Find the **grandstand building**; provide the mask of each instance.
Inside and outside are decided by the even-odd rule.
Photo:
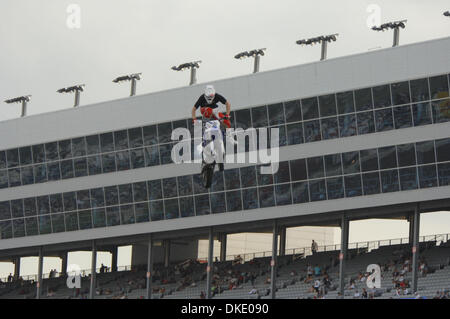
[[[342,286],[347,254],[349,221],[371,218],[407,219],[411,222],[410,240],[416,267],[420,213],[449,209],[450,187],[450,55],[450,37],[375,51],[212,82],[217,90],[229,99],[233,107],[232,117],[235,128],[280,128],[280,160],[278,173],[271,175],[262,175],[258,164],[228,164],[223,172],[216,172],[211,190],[202,188],[199,164],[174,164],[171,159],[172,130],[179,127],[193,129],[187,114],[203,89],[203,84],[0,122],[0,152],[0,260],[16,262],[16,271],[21,267],[17,258],[40,255],[40,275],[43,256],[60,256],[67,267],[67,252],[80,250],[109,251],[113,253],[113,269],[117,268],[117,246],[133,245],[132,262],[135,266],[197,258],[199,239],[209,239],[209,270],[212,262],[212,238],[220,240],[220,260],[226,260],[227,235],[250,232],[273,233],[273,272],[277,265],[275,256],[284,254],[286,246],[286,229],[303,226],[323,226],[325,235],[328,227],[342,227],[340,270]],[[272,286],[277,281],[272,271]]]

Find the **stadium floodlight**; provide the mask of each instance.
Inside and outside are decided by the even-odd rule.
[[[389,22],[377,27],[377,26],[372,27],[372,30],[377,31],[383,31],[383,32],[389,29],[393,29],[394,31],[393,47],[395,47],[399,45],[400,28],[401,28],[405,29],[407,20],[403,20],[399,21]]]
[[[84,91],[84,84],[80,85],[77,85],[57,90],[58,93],[75,93],[74,107],[75,107],[79,106],[80,100],[80,92]]]
[[[126,81],[131,81],[131,91],[130,96],[135,96],[136,94],[136,84],[137,80],[141,80],[141,77],[142,73],[134,73],[136,74],[132,74],[118,77],[112,81],[115,83],[120,83]]]
[[[257,73],[259,72],[260,64],[260,57],[265,55],[264,50],[265,52],[266,48],[261,48],[263,49],[254,49],[256,50],[242,52],[236,55],[235,58],[236,59],[242,60],[243,59],[253,57],[254,59],[254,72],[252,73]]]
[[[337,36],[340,34],[333,34],[331,35],[314,37],[314,38],[304,39],[296,41],[297,45],[314,45],[320,43],[322,44],[321,53],[321,61],[325,60],[327,57],[327,45],[328,43],[333,41],[333,42],[337,41]]]
[[[193,85],[197,83],[196,72],[196,70],[200,67],[199,64],[203,62],[201,61],[193,61],[195,62],[190,62],[182,64],[178,66],[173,66],[171,69],[175,71],[183,71],[189,69],[191,70],[190,85]]]
[[[8,104],[17,103],[22,103],[22,110],[21,117],[25,117],[26,116],[27,108],[27,104],[31,99],[31,95],[25,95],[27,96],[23,96],[11,99],[5,100],[4,102]]]
[[[450,17],[450,11],[447,11],[443,13],[444,16],[449,17]]]

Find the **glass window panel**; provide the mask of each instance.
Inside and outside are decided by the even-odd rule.
[[[426,141],[428,142],[424,142],[416,143],[417,159],[418,164],[425,164],[434,163],[435,161],[435,156],[434,141]]]
[[[274,144],[280,146],[278,147],[285,146],[289,143],[287,143],[286,126],[284,125],[280,126],[271,128],[269,134],[270,137],[273,135],[271,135],[273,130],[278,129],[278,143],[276,143]],[[267,143],[268,146],[270,146],[272,142],[271,141],[270,139],[269,139]]]
[[[273,104],[268,106],[269,118],[269,120],[270,126],[284,124],[285,122],[283,103],[276,103],[278,104]]]
[[[428,102],[424,103],[421,103],[412,105],[414,126],[419,126],[423,125],[432,124],[432,121],[431,104]]]
[[[45,152],[46,160],[49,161],[54,161],[59,159],[58,152],[58,147],[57,142],[52,142],[50,143],[46,143],[45,146]]]
[[[75,177],[81,177],[89,175],[88,174],[87,158],[79,158],[78,159],[74,159],[74,167]]]
[[[85,211],[81,211],[77,214],[79,214],[79,222],[80,230],[91,229],[92,227],[92,215],[91,210],[83,210]]]
[[[181,216],[182,218],[195,216],[194,207],[194,201],[192,196],[188,196],[190,197],[184,197],[179,199],[180,210]]]
[[[44,196],[37,197],[37,201],[38,213],[39,215],[43,215],[50,214],[49,199],[48,195]]]
[[[177,177],[178,181],[178,188],[179,196],[183,196],[192,195],[193,193],[192,176],[190,175],[186,175],[188,176],[183,176]]]
[[[284,105],[285,114],[286,118],[286,122],[288,123],[301,121],[302,120],[302,116],[300,100],[295,100],[293,101],[285,102]]]
[[[63,193],[64,211],[70,211],[75,210],[77,209],[76,194],[75,192],[70,192],[66,193]]]
[[[33,236],[38,235],[38,228],[37,217],[32,217],[30,218],[26,218],[25,221],[26,232],[27,236]]]
[[[236,120],[235,118],[236,124],[236,128],[241,128],[244,130],[245,130],[252,127],[250,109],[246,109],[242,110],[239,110],[235,112]]]
[[[174,144],[165,144],[159,146],[161,159],[161,165],[163,165],[172,164],[173,162],[171,156],[171,154],[172,148]]]
[[[398,145],[397,148],[399,167],[402,167],[416,165],[416,154],[414,142],[410,144]]]
[[[120,171],[129,170],[130,168],[130,155],[128,150],[126,151],[116,152],[116,156],[117,170]]]
[[[225,193],[221,192],[219,193],[215,193],[211,194],[211,211],[213,214],[222,213],[226,212],[225,195]]]
[[[150,202],[150,213],[151,221],[156,221],[163,220],[164,218],[163,201],[152,201],[154,202]]]
[[[147,182],[148,186],[149,199],[152,200],[162,199],[162,193],[161,180],[152,180],[154,181],[149,181]]]
[[[347,91],[349,92],[338,93],[336,96],[337,100],[338,112],[340,114],[352,113],[355,112],[355,107],[354,102],[353,91]]]
[[[86,142],[84,137],[82,137],[73,139],[72,140],[73,156],[75,157],[79,157],[87,155],[86,154]]]
[[[147,187],[147,183],[145,182],[139,182],[133,184],[133,194],[134,202],[136,202],[147,201],[148,199]]]
[[[390,89],[389,85],[383,85],[381,86],[377,86],[372,89],[374,102],[374,107],[376,108],[380,108],[390,106],[392,105],[391,98]]]
[[[290,161],[290,169],[291,173],[292,181],[296,181],[305,180],[307,179],[306,160],[304,159],[298,159],[300,160],[296,160]]]
[[[377,149],[372,149],[368,150],[364,150],[360,151],[361,168],[363,172],[378,170],[378,154]]]
[[[77,231],[78,229],[78,213],[76,212],[65,213],[65,225],[66,231]]]
[[[342,116],[339,117],[339,121],[340,135],[342,137],[346,137],[353,136],[357,134],[356,129],[356,117],[353,113],[348,115]]]
[[[33,196],[32,198],[28,198],[24,199],[24,210],[25,216],[33,216],[37,215],[36,202],[36,200]]]
[[[265,187],[260,187],[258,188],[259,196],[260,207],[263,208],[275,206],[275,202],[274,187],[272,186],[269,186]]]
[[[140,223],[147,222],[150,220],[149,213],[149,208],[148,203],[138,203],[140,204],[135,204],[134,207],[135,213],[136,223]]]
[[[193,179],[194,193],[197,194],[208,193],[208,189],[207,189],[203,187],[203,183],[202,176],[199,174],[195,174],[193,175]]]
[[[117,205],[119,202],[119,194],[117,186],[110,186],[104,188],[105,196],[105,201],[107,206]]]
[[[281,185],[277,185],[275,186],[276,204],[278,206],[287,205],[291,205],[292,203],[291,190],[291,185],[289,184],[283,184]]]
[[[19,149],[20,161],[20,165],[28,165],[32,164],[33,160],[32,159],[31,147],[23,147]]]
[[[133,201],[132,184],[126,184],[122,185],[119,185],[118,190],[119,188],[119,194],[120,204],[125,204],[130,203]]]
[[[336,117],[332,117],[332,118],[321,119],[321,124],[322,136],[323,140],[334,139],[339,137],[338,126],[338,121]]]
[[[52,163],[47,163],[48,181],[57,181],[61,179],[60,168],[60,163],[58,162],[50,162]]]
[[[434,101],[433,100],[432,107],[433,119],[434,123],[442,123],[450,121],[450,99]]]
[[[12,218],[17,218],[24,217],[23,202],[22,198],[17,200],[12,200],[11,203],[11,210]]]
[[[91,206],[93,208],[95,208],[104,207],[105,205],[104,193],[103,188],[96,188],[90,190]]]
[[[0,239],[7,239],[12,238],[13,235],[12,230],[12,225],[11,221],[2,221],[4,222],[0,222]]]
[[[394,113],[395,129],[407,128],[412,126],[412,120],[411,107],[408,105],[400,107],[398,107],[394,108]]]
[[[261,171],[262,165],[260,165],[256,167],[258,179],[258,184],[259,186],[266,185],[270,185],[274,183],[274,179],[272,174],[262,174]],[[267,167],[269,167],[268,165]]]
[[[229,170],[224,170],[225,184],[226,190],[229,190],[236,189],[240,188],[240,182],[239,169],[233,169]],[[251,176],[245,176],[246,180],[245,182],[247,182],[249,178],[254,178],[257,176],[253,175],[254,171],[254,166],[247,168],[243,168],[243,169],[247,174],[251,174]],[[250,185],[248,186],[252,186],[254,185]],[[251,181],[250,184],[252,184]]]
[[[232,191],[226,192],[226,196],[227,210],[229,212],[237,211],[241,211],[242,210],[242,206],[241,191],[239,190],[237,191]]]
[[[65,223],[64,214],[56,214],[51,216],[51,219],[53,231],[51,232],[56,233],[65,232]]]
[[[418,184],[417,171],[416,167],[411,167],[413,168],[404,168],[399,170],[399,174],[401,190],[404,191],[409,190],[413,190],[418,188]]]
[[[294,204],[303,203],[309,202],[309,193],[308,182],[304,181],[306,182],[293,183],[292,185],[293,201]]]
[[[51,218],[48,214],[47,216],[39,216],[39,231],[40,235],[46,234],[50,234],[52,230],[51,222]]]
[[[130,151],[131,155],[131,167],[132,169],[136,169],[145,167],[145,161],[144,150],[142,149],[135,149]]]
[[[372,97],[372,92],[371,88],[366,88],[364,89],[356,90],[355,93],[355,97],[356,111],[361,111],[370,110],[373,108]]]
[[[342,155],[344,174],[349,174],[358,173],[360,172],[360,168],[359,153],[358,151],[354,152],[350,152],[344,153]]]
[[[108,173],[115,172],[116,170],[116,164],[115,160],[116,158],[114,153],[111,153],[107,154],[103,154],[102,157],[102,163],[103,173]]]
[[[108,227],[120,225],[120,211],[118,206],[113,206],[115,207],[107,207],[106,210],[106,224]]]
[[[148,147],[144,148],[145,157],[146,165],[147,167],[160,165],[159,151],[159,147],[158,146],[154,146],[152,147]]]
[[[19,166],[19,150],[17,149],[11,149],[6,151],[7,158],[8,168],[16,167]]]
[[[431,99],[430,98],[428,83],[428,78],[423,78],[425,79],[421,79],[410,81],[412,102],[418,102],[423,101]]]
[[[274,180],[275,184],[278,184],[290,182],[290,177],[289,162],[287,161],[283,161],[285,162],[279,162],[279,165],[277,173],[274,174]]]
[[[385,193],[391,192],[395,192],[399,191],[398,171],[396,170],[391,170],[387,171],[383,171],[381,172],[382,192]]]
[[[361,196],[362,194],[361,175],[357,174],[357,175],[344,176],[345,186],[345,191],[346,197],[350,197]]]
[[[370,112],[358,113],[357,116],[358,133],[359,135],[373,133],[375,132],[375,127],[374,114],[371,110]]]
[[[243,188],[256,186],[256,170],[255,166],[250,166],[248,167],[240,168],[241,177],[242,181],[242,186]],[[231,181],[227,183],[229,184],[226,184],[228,190],[228,187],[236,187],[231,184],[231,182],[234,179],[232,178],[228,178],[226,174],[227,174],[225,170],[225,178],[226,182],[228,179]],[[232,175],[236,173],[231,173]]]
[[[172,124],[171,122],[167,122],[167,123],[158,124],[158,131],[159,139],[159,143],[168,143],[172,141],[171,139],[172,129]]]
[[[391,146],[389,147],[379,148],[380,166],[381,169],[386,169],[398,167],[397,166],[396,146]]]
[[[121,219],[121,223],[122,225],[133,224],[135,223],[134,208],[134,206],[132,205],[124,205],[120,206]]]
[[[124,150],[129,148],[128,141],[128,137],[127,130],[120,130],[122,131],[118,131],[114,132],[114,136],[115,148],[116,152],[118,150]]]
[[[4,202],[0,202],[0,220],[11,219],[11,213],[10,202],[8,201],[2,201]]]
[[[434,163],[433,165],[419,166],[418,169],[419,174],[420,188],[424,188],[435,187],[437,186],[437,175],[436,166]]]
[[[7,188],[8,186],[8,177],[7,170],[1,170],[0,173],[0,189]]]
[[[444,164],[438,164],[439,186],[446,186],[450,185],[450,163],[446,163]]]
[[[87,150],[87,154],[90,155],[99,154],[100,152],[100,140],[99,135],[94,135],[86,137]]]
[[[0,151],[0,169],[3,169],[7,167],[6,152],[4,151]]]
[[[388,108],[390,109],[376,110],[375,113],[376,128],[377,132],[384,131],[392,130],[393,128],[393,122],[392,109]]]
[[[88,172],[90,176],[95,175],[101,174],[102,172],[102,160],[101,156],[92,156],[87,158]]]
[[[46,166],[45,164],[41,164],[39,165],[35,165],[34,168],[33,166],[35,183],[42,183],[47,181],[47,171]]]
[[[445,138],[447,139],[443,139],[437,140],[435,141],[436,145],[437,161],[439,162],[450,161],[450,138]]]
[[[147,126],[143,128],[144,142],[145,145],[154,145],[158,143],[157,132],[156,124],[151,126]]]
[[[314,120],[316,121],[312,121],[304,122],[304,127],[305,133],[304,131],[305,138],[305,142],[308,143],[321,140],[320,123],[318,120]]]
[[[247,189],[243,189],[242,192],[242,198],[244,207],[243,208],[244,210],[255,209],[259,207],[258,204],[258,195],[257,188],[251,188]],[[230,209],[228,206],[228,211],[230,211]],[[239,210],[241,209],[236,209]]]
[[[69,179],[74,177],[74,173],[73,162],[72,160],[63,160],[65,161],[61,161],[60,166],[61,164],[61,174],[62,179]]]
[[[334,154],[332,155],[326,155],[325,158],[326,175],[329,177],[331,176],[342,175],[341,156],[340,154]]]
[[[177,184],[175,176],[174,178],[171,178],[163,179],[163,192],[164,198],[178,197],[177,190]]]
[[[32,146],[33,160],[34,163],[40,163],[45,162],[45,156],[44,145],[42,144],[40,145],[36,145]]]
[[[76,192],[77,194],[77,207],[79,210],[82,209],[86,209],[90,208],[90,195],[89,190],[82,190]]]
[[[99,209],[94,209],[92,210],[93,218],[93,224],[94,228],[105,227],[106,225],[106,210],[103,208]]]
[[[444,75],[440,76],[432,77],[428,80],[430,81],[431,97],[433,99],[439,99],[449,97],[449,91],[447,75]]]
[[[252,108],[252,117],[253,127],[255,128],[264,127],[268,127],[267,110],[266,106],[259,106],[261,107]]]
[[[210,213],[210,208],[209,195],[201,195],[199,196],[195,196],[195,202],[196,212],[196,216],[209,215]]]
[[[344,196],[344,187],[343,178],[341,177],[337,177],[337,178],[326,179],[327,184],[328,201],[329,200],[343,198]]]
[[[287,130],[287,139],[288,145],[293,145],[300,144],[304,143],[303,132],[303,124],[301,123],[297,123],[293,124],[289,124],[286,126]]]
[[[326,200],[326,191],[325,180],[321,179],[322,180],[310,181],[309,184],[311,202],[318,201]]]
[[[328,95],[320,96],[319,99],[320,116],[323,117],[329,116],[336,115],[336,101],[335,96],[334,94],[330,94]]]
[[[210,190],[212,191],[210,192],[217,192],[224,191],[224,173],[219,171],[215,171],[213,175],[213,178]]]
[[[410,82],[407,81],[403,82],[391,84],[391,88],[392,94],[393,105],[398,105],[410,103],[410,96],[409,83]]]
[[[12,187],[21,186],[21,182],[20,169],[18,168],[14,168],[16,169],[9,169],[8,171],[9,187]]]
[[[25,228],[24,219],[22,218],[18,219],[13,220],[13,234],[15,238],[22,237],[26,236],[25,235]]]
[[[101,151],[102,153],[114,151],[114,140],[113,133],[111,132],[107,133],[104,133],[100,135],[100,139]]]
[[[318,100],[316,96],[311,98],[304,99],[301,101],[302,107],[303,119],[306,120],[318,118],[319,116]]]
[[[143,145],[143,139],[142,128],[138,128],[129,129],[128,131],[129,141],[129,144],[130,148],[135,148],[142,147]]]
[[[49,196],[50,198],[50,207],[51,213],[59,213],[64,211],[63,200],[62,194],[61,193],[59,194],[53,194]]]

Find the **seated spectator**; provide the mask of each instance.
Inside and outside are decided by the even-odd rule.
[[[314,268],[314,273],[315,277],[317,277],[321,275],[321,268],[316,264]]]

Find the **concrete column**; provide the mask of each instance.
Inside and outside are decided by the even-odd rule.
[[[17,280],[20,276],[20,259],[21,261],[20,257],[19,257],[14,260],[14,279]]]
[[[118,258],[118,246],[114,246],[112,250],[111,251],[112,256],[111,257],[111,272],[117,272]]]
[[[207,293],[206,292],[207,299],[211,299],[212,298],[211,289],[212,283],[213,263],[213,255],[214,243],[213,230],[211,226],[209,229],[208,251],[208,263],[206,271],[207,271],[207,283],[206,287]]]
[[[221,235],[221,240],[220,260],[221,262],[225,262],[226,261],[226,257],[227,241],[227,234],[225,233]]]
[[[419,248],[419,244],[420,222],[420,204],[417,204],[414,213],[413,218],[414,230],[414,234],[412,250],[412,284],[411,286],[413,293],[417,292],[418,282],[418,266]]]
[[[270,290],[271,295],[271,299],[275,299],[276,293],[276,282],[277,262],[277,251],[278,243],[277,245],[278,237],[278,227],[276,219],[273,223],[273,239],[272,250],[271,271],[271,292]]]
[[[408,217],[409,225],[409,244],[412,248],[413,245],[414,237],[414,217],[415,216],[411,215]]]
[[[339,279],[340,283],[339,287],[339,291],[341,294],[341,298],[344,298],[345,276],[345,262],[347,258],[348,243],[349,237],[349,220],[343,216],[341,220],[341,251],[339,257],[340,262],[339,273]]]
[[[92,241],[92,251],[91,268],[90,295],[90,299],[94,299],[95,297],[95,292],[96,288],[95,284],[96,278],[96,274],[97,254],[97,249],[95,241]]]
[[[43,263],[43,246],[39,247],[38,272],[37,284],[36,299],[40,299],[42,282]]]
[[[171,245],[170,240],[165,240],[164,243],[164,266],[167,268],[169,266],[170,260],[170,253]]]
[[[68,260],[68,252],[64,252],[61,256],[60,254],[61,262],[61,273],[63,276],[67,274]]]
[[[153,262],[153,240],[151,235],[150,235],[148,243],[148,253],[147,260],[146,289],[146,299],[152,299],[152,282]]]
[[[279,247],[280,251],[279,252],[279,256],[285,256],[286,246],[286,227],[284,226],[280,228],[280,243]]]

